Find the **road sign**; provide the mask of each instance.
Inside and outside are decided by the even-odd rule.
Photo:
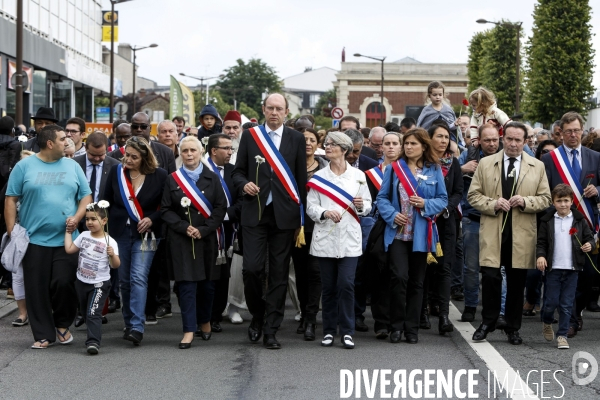
[[[340,120],[338,119],[333,119],[332,122],[332,127],[338,127],[339,125]]]
[[[119,118],[124,119],[128,110],[128,104],[123,101],[119,101],[114,105],[115,111],[119,116]]]
[[[331,114],[332,118],[335,119],[341,119],[344,115],[344,113],[342,109],[338,107],[336,107],[332,109]]]

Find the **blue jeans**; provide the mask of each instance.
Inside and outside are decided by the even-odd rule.
[[[462,223],[464,256],[464,270],[463,279],[464,285],[465,307],[477,307],[479,300],[480,267],[479,262],[479,233],[480,223],[472,220],[467,217],[463,217]]]
[[[122,311],[125,324],[126,327],[143,333],[145,320],[145,307],[147,295],[148,283],[148,275],[155,251],[147,250],[141,251],[141,247],[142,241],[140,236],[129,234],[120,238],[116,239],[119,249],[119,255],[121,263],[119,269],[119,277],[121,289]]]
[[[578,272],[571,270],[557,270],[553,269],[545,274],[545,285],[544,289],[545,299],[542,310],[542,321],[547,324],[552,324],[554,317],[554,312],[558,307],[559,317],[559,328],[557,332],[557,336],[566,336],[569,328],[569,322],[571,315],[577,286],[578,276]]]
[[[500,315],[505,315],[505,304],[506,302],[507,288],[506,271],[504,266],[501,266],[502,285],[501,294],[501,308]]]
[[[182,281],[178,281],[179,300],[182,318],[183,332],[196,332],[199,328],[198,324],[202,324],[210,322],[216,284],[217,281],[211,280],[197,281],[199,282]]]

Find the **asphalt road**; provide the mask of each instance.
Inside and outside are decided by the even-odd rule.
[[[559,350],[542,338],[539,317],[525,318],[521,336],[525,339],[522,346],[511,346],[500,331],[488,336],[488,344],[471,345],[457,329],[464,329],[467,338],[478,324],[458,323],[455,333],[444,336],[437,335],[437,319],[432,317],[433,329],[420,332],[418,345],[397,344],[376,340],[372,332],[355,334],[355,350],[342,350],[338,337],[333,348],[321,348],[320,341],[306,342],[295,332],[297,324],[293,319],[294,313],[289,304],[286,317],[278,336],[283,348],[277,351],[263,349],[262,344],[249,344],[246,333],[247,323],[237,326],[224,321],[222,333],[214,333],[210,341],[195,340],[190,350],[180,350],[176,347],[181,337],[181,319],[178,313],[147,328],[142,346],[136,347],[121,338],[123,325],[119,314],[109,314],[109,324],[103,326],[103,342],[99,356],[90,356],[84,351],[85,327],[74,330],[74,344],[63,346],[56,345],[46,350],[33,350],[29,348],[33,341],[29,327],[15,328],[10,325],[13,314],[0,319],[0,392],[5,400],[66,398],[89,399],[199,399],[332,399],[341,397],[340,370],[349,370],[355,379],[356,370],[364,370],[371,380],[375,370],[405,371],[407,377],[413,370],[450,370],[455,376],[461,371],[478,370],[472,392],[480,398],[507,398],[497,387],[495,396],[489,366],[499,365],[490,353],[496,353],[512,367],[529,386],[537,398],[600,399],[600,376],[586,386],[575,386],[571,376],[573,355],[578,351],[587,351],[600,360],[600,344],[596,338],[600,324],[600,314],[584,313],[584,330],[574,339],[570,339],[571,350]],[[370,381],[361,383],[360,398],[381,398],[395,389],[393,378],[389,376],[391,384],[388,388],[379,381],[371,397],[367,391]],[[459,382],[459,391],[435,393],[437,385],[433,385],[433,398],[457,398],[462,391],[467,394],[469,381],[464,377]],[[416,393],[407,392],[404,398],[424,398],[426,392]],[[358,398],[355,386],[349,398]],[[511,391],[515,399],[522,392]],[[462,302],[455,302],[458,309],[462,310]],[[551,370],[541,377],[540,370]]]

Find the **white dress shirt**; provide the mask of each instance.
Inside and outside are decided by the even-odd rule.
[[[279,150],[281,142],[281,140],[284,128],[284,125],[282,125],[274,131],[271,131],[271,130],[266,123],[265,128],[267,132],[271,138],[276,148]],[[266,205],[269,205],[272,201],[272,190],[271,190],[266,201]],[[271,170],[272,172],[272,167]]]
[[[519,157],[514,157],[515,159],[514,165],[515,171],[515,182],[518,178],[519,174],[522,155],[517,156]],[[508,169],[510,162],[509,158],[511,158],[505,152],[504,155],[504,170],[505,178],[507,178]]]
[[[100,186],[102,175],[103,161],[99,164],[97,164],[95,188],[94,190],[95,198],[91,201],[97,202],[100,196]],[[86,156],[86,179],[90,184],[94,166]]]
[[[552,257],[552,269],[573,270],[572,251],[573,246],[572,243],[572,239],[569,233],[570,230],[573,225],[573,214],[571,211],[566,217],[560,217],[557,212],[554,215],[554,249]]]
[[[573,159],[573,157],[572,150],[576,150],[578,151],[577,158],[580,167],[583,169],[582,159],[581,144],[576,148],[572,149],[563,144],[563,146],[567,154],[567,156],[569,160],[569,164],[572,165]]]

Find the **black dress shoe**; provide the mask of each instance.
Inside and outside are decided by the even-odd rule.
[[[361,332],[368,332],[369,328],[368,327],[364,322],[364,321],[360,319],[356,319],[355,322],[355,330]]]
[[[221,328],[220,322],[213,322],[211,325],[211,330],[212,332],[221,333],[222,331],[222,326]]]
[[[410,335],[406,336],[406,342],[410,344],[417,344],[418,342],[418,337],[415,335]]]
[[[495,330],[495,327],[489,326],[490,325],[485,325],[482,323],[477,329],[474,333],[472,339],[474,341],[481,341],[486,339],[487,335]]]
[[[134,345],[139,346],[140,344],[143,339],[143,333],[133,329],[129,332],[129,334],[126,338],[126,340],[132,341]]]
[[[304,340],[307,341],[314,341],[316,337],[315,335],[316,325],[316,324],[311,323],[307,323],[305,327],[304,336]]]
[[[189,349],[191,346],[191,342],[189,343],[180,342],[179,345],[179,349]]]
[[[78,312],[78,313],[75,319],[74,324],[74,325],[76,328],[82,326],[85,322],[85,321],[82,315]]]
[[[390,342],[393,343],[398,343],[401,341],[402,331],[393,331],[390,335]]]
[[[507,325],[504,315],[500,315],[497,320],[495,326],[496,329],[501,330],[505,329]]]
[[[112,313],[116,312],[116,310],[121,308],[121,305],[119,300],[115,299],[111,299],[109,302],[108,309],[108,313]]]
[[[600,312],[600,307],[597,302],[591,302],[587,305],[586,309],[591,312]]]
[[[265,348],[270,349],[281,349],[281,345],[280,344],[277,340],[274,334],[265,334],[263,338],[263,344]]]
[[[440,335],[444,335],[446,333],[453,332],[454,325],[453,327],[453,325],[450,321],[447,315],[441,315],[439,318],[438,328],[439,332]]]
[[[514,331],[514,332],[507,333],[508,341],[510,344],[515,345],[521,345],[522,343],[522,339],[520,336],[518,331]]]
[[[299,324],[296,331],[297,334],[303,334],[305,331],[305,326],[304,319],[300,319]]]
[[[567,333],[567,338],[572,338],[576,336],[577,334],[577,328],[573,326],[570,326]]]
[[[376,338],[380,340],[384,340],[388,337],[389,333],[387,330],[388,329],[381,329],[376,332]]]
[[[195,334],[197,337],[201,337],[202,339],[207,341],[210,340],[212,333],[213,332],[205,332],[199,329],[199,330],[196,331]]]
[[[129,328],[125,328],[124,330],[123,339],[128,340],[128,337],[131,331],[131,329]]]
[[[248,328],[248,336],[250,341],[255,343],[259,341],[262,335],[262,325],[263,325],[262,321],[257,321],[253,319],[249,327]]]
[[[108,320],[106,316],[102,316],[102,318],[101,322],[104,326],[104,324],[108,324]]]
[[[428,314],[426,313],[422,313],[420,317],[420,323],[419,325],[420,329],[431,329],[431,325]]]
[[[471,307],[465,306],[464,310],[461,317],[461,321],[464,322],[473,322],[475,318],[476,311],[476,307]]]

